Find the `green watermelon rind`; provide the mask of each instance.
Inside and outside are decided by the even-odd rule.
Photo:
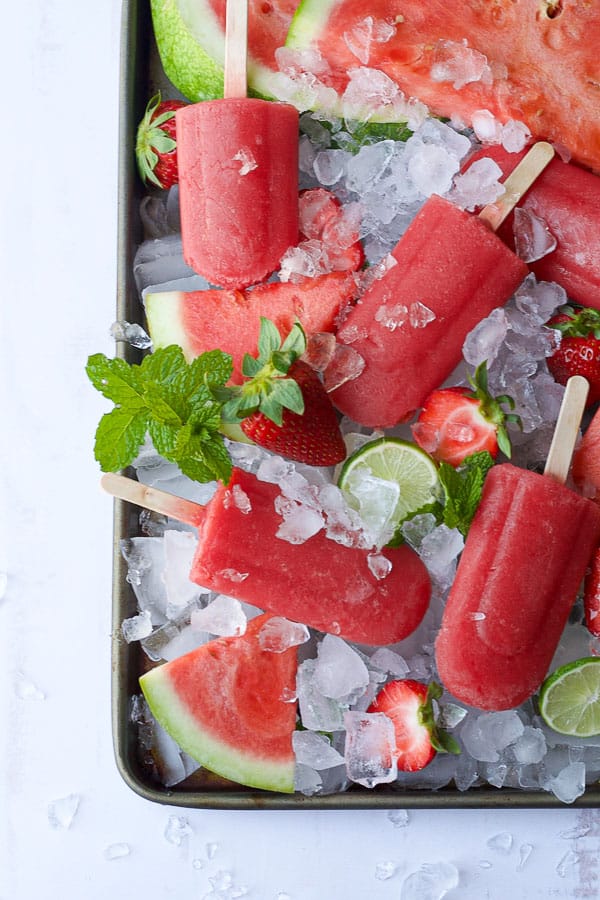
[[[151,711],[156,720],[175,741],[181,749],[211,772],[243,785],[259,789],[284,793],[294,793],[294,781],[295,763],[291,750],[289,761],[280,761],[258,756],[222,741],[194,719],[191,712],[179,699],[163,666],[159,666],[140,676],[139,683]]]
[[[183,324],[180,311],[184,295],[181,291],[164,291],[166,292],[147,293],[144,298],[145,311],[149,334],[154,349],[163,348],[175,344],[181,347],[187,362],[191,362],[195,355]]]
[[[224,34],[208,2],[200,0],[193,7],[196,19],[191,25],[183,18],[176,0],[151,0],[151,10],[154,34],[160,59],[167,78],[184,97],[192,102],[223,98],[224,87]],[[249,94],[267,99],[276,99],[275,85],[281,74],[273,72],[250,56],[248,60],[248,76]]]

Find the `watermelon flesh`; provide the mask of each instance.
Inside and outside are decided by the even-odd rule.
[[[583,436],[581,443],[574,453],[572,471],[573,478],[580,491],[598,503],[600,503],[600,408],[594,415],[588,427]]]
[[[292,736],[296,722],[296,704],[286,698],[293,696],[297,666],[297,651],[295,646],[281,652],[262,650],[259,632],[272,616],[265,614],[251,620],[243,636],[216,638],[186,654],[147,672],[140,679],[140,685],[154,717],[183,750],[207,769],[240,784],[260,789],[291,793],[294,789],[295,758],[292,746]]]
[[[356,296],[356,282],[351,272],[333,272],[298,284],[273,282],[257,286],[247,291],[225,290],[150,293],[146,295],[145,305],[149,331],[155,348],[176,344],[181,346],[188,361],[208,350],[219,349],[232,355],[234,366],[232,383],[242,383],[241,364],[245,353],[257,355],[260,316],[267,317],[275,323],[282,335],[288,335],[295,321],[299,320],[307,334],[335,331],[338,318]]]
[[[502,123],[512,119],[525,123],[534,136],[546,138],[568,148],[575,158],[592,168],[600,168],[600,91],[597,55],[600,44],[600,5],[572,0],[550,3],[537,0],[480,0],[454,5],[442,0],[401,0],[302,0],[286,41],[290,48],[319,50],[332,71],[319,77],[342,94],[352,72],[362,65],[383,71],[409,97],[415,97],[427,105],[433,114],[461,119],[470,126],[477,111],[487,110]]]

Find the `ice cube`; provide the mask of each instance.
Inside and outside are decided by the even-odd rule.
[[[190,580],[189,575],[197,546],[197,536],[192,532],[184,532],[176,530],[166,529],[164,535],[164,567],[163,578],[165,586],[167,600],[166,611],[168,618],[173,618],[180,612],[199,597],[201,589],[198,585]]]
[[[360,194],[366,193],[385,173],[394,153],[394,142],[390,140],[385,140],[374,144],[363,146],[358,153],[349,159],[347,166],[346,186],[350,190]]]
[[[504,149],[510,153],[517,153],[524,149],[531,137],[531,133],[527,126],[522,122],[511,119],[502,125],[501,132],[501,143]]]
[[[344,758],[331,744],[325,736],[309,731],[295,731],[292,736],[293,749],[298,763],[308,766],[315,770],[319,771],[335,767],[344,763]]]
[[[550,230],[546,222],[531,210],[517,206],[514,211],[513,226],[516,254],[526,263],[531,263],[542,258],[557,248],[557,240]]]
[[[460,168],[460,164],[456,157],[445,148],[434,144],[424,144],[408,161],[408,172],[413,182],[423,196],[428,197],[435,193],[444,194],[450,190],[454,177]]]
[[[191,616],[191,625],[192,629],[220,636],[239,636],[245,633],[247,625],[247,620],[239,600],[226,595],[221,594],[217,596],[203,608],[193,610]]]
[[[347,488],[353,501],[358,502],[358,511],[361,519],[369,533],[373,545],[380,547],[388,543],[394,532],[395,525],[394,514],[400,499],[400,485],[396,482],[390,481],[368,474],[363,471],[350,472],[347,484]]]
[[[313,167],[315,175],[321,184],[327,186],[333,185],[340,181],[345,175],[349,155],[346,151],[338,149],[331,149],[318,152],[314,158]]]
[[[546,742],[544,733],[541,729],[526,725],[524,729],[523,734],[518,738],[513,747],[513,752],[517,761],[521,764],[528,764],[539,763],[544,758],[546,751]]]
[[[467,334],[463,347],[463,356],[470,365],[476,367],[486,360],[490,366],[497,357],[508,331],[509,323],[505,310],[499,306],[491,312],[487,317],[483,319]]]
[[[137,288],[140,294],[147,288],[151,286],[155,288],[175,280],[191,277],[205,288],[209,286],[205,279],[201,279],[185,262],[183,258],[181,234],[168,234],[161,237],[144,241],[136,252],[133,264],[133,272]]]
[[[343,727],[343,709],[341,704],[323,695],[319,690],[315,681],[315,671],[318,662],[314,659],[307,659],[298,667],[296,687],[301,718],[304,727],[316,731],[340,731]]]
[[[344,42],[352,54],[364,65],[368,65],[372,43],[384,43],[390,40],[396,32],[396,26],[384,20],[375,20],[372,16],[368,16],[357,22],[353,28],[343,33]]]
[[[113,323],[110,329],[110,333],[116,342],[122,342],[127,343],[138,349],[148,349],[152,347],[152,340],[143,328],[138,323],[130,323],[125,320],[118,320]]]
[[[410,325],[414,328],[424,328],[436,319],[436,314],[428,307],[420,301],[416,301],[411,304],[408,311]]]
[[[321,776],[317,771],[306,765],[299,763],[295,766],[294,781],[294,790],[306,796],[312,796],[321,792],[323,784]]]
[[[331,333],[326,332],[324,333],[316,333],[308,336],[306,349],[301,358],[316,371],[323,372],[332,361],[336,347],[336,337]]]
[[[357,699],[364,691],[369,683],[369,675],[367,667],[359,654],[342,639],[334,635],[326,634],[318,647],[318,656],[315,671],[315,684],[318,690],[326,697],[337,700],[344,701],[348,698]]]
[[[208,641],[208,633],[197,631],[191,624],[184,627],[171,637],[163,646],[161,652],[161,658],[166,661],[170,661],[196,649]]]
[[[130,855],[131,850],[129,844],[122,842],[111,844],[105,847],[103,855],[106,860],[111,861],[124,858]]]
[[[408,674],[409,668],[405,660],[401,655],[386,647],[382,647],[377,649],[370,658],[370,665],[384,673],[399,677],[403,677]]]
[[[395,752],[396,744],[394,726],[391,720],[382,713],[366,713],[348,710],[344,715],[344,723],[346,730],[345,758],[348,777],[353,781],[369,788],[381,783],[389,783],[395,780],[397,773],[397,768]]]
[[[382,303],[377,309],[373,318],[389,331],[393,332],[398,328],[404,325],[407,320],[409,312],[408,307],[401,303],[388,304]]]
[[[524,731],[524,725],[515,709],[507,711],[484,713],[477,716],[472,715],[466,719],[461,732],[461,736],[466,750],[476,760],[492,762],[498,762],[501,754],[509,745],[513,744],[520,738]]]
[[[80,803],[80,796],[76,794],[70,794],[66,796],[55,800],[49,803],[47,811],[49,824],[54,829],[69,829],[78,810]]]
[[[134,616],[123,620],[121,629],[124,639],[129,643],[142,640],[150,635],[152,631],[152,621],[150,613],[147,609]]]
[[[194,833],[188,821],[185,817],[181,816],[170,815],[165,826],[164,836],[167,841],[176,846],[180,846]]]
[[[243,147],[233,156],[233,160],[240,163],[239,172],[240,176],[245,176],[250,172],[258,168],[258,164],[250,148]]]
[[[310,639],[310,631],[304,624],[293,622],[283,617],[273,616],[263,625],[258,634],[259,644],[263,650],[279,653],[283,652],[291,647],[301,645]]]
[[[418,552],[432,577],[443,591],[450,586],[454,578],[457,558],[464,547],[464,538],[458,529],[441,524],[423,537]]]
[[[577,761],[571,763],[564,768],[556,775],[545,780],[542,786],[547,790],[551,791],[561,802],[568,804],[572,803],[585,792],[585,762]]]
[[[127,581],[132,586],[140,611],[145,611],[156,614],[158,622],[166,614],[166,590],[163,577],[165,563],[163,539],[159,537],[140,537],[136,536],[126,540],[122,540],[120,545],[122,554],[127,563]]]
[[[467,84],[479,81],[490,83],[492,75],[486,56],[473,48],[468,47],[466,39],[459,42],[449,40],[439,39],[434,46],[433,59],[430,75],[433,82],[451,82],[454,89],[459,90]]]
[[[495,144],[500,143],[502,136],[502,126],[489,110],[482,109],[474,112],[471,121],[474,132],[478,140],[485,144],[486,143]]]
[[[448,862],[440,862],[436,863],[424,863],[419,870],[410,874],[401,885],[400,900],[441,900],[450,891],[458,887],[459,883],[459,874],[456,866]]]
[[[452,187],[448,194],[448,199],[464,210],[472,211],[477,207],[495,202],[505,191],[498,179],[502,177],[502,169],[491,159],[484,157],[477,160],[463,173],[457,174],[454,178]]]

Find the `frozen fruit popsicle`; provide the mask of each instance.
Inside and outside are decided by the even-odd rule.
[[[203,586],[252,604],[262,609],[359,643],[377,645],[399,642],[418,627],[427,609],[430,596],[430,581],[426,568],[416,554],[406,545],[382,552],[392,567],[384,577],[376,577],[369,565],[369,551],[337,544],[319,531],[302,544],[292,544],[276,535],[283,521],[273,505],[280,492],[276,485],[260,481],[252,475],[236,469],[228,486],[220,485],[206,508],[155,490],[118,475],[106,474],[102,480],[105,489],[114,495],[198,526],[199,543],[189,578]]]
[[[493,467],[487,476],[481,502],[471,526],[446,605],[435,647],[439,675],[446,688],[459,700],[484,710],[501,710],[518,706],[534,693],[544,679],[600,535],[600,509],[589,500],[573,492],[564,485],[587,390],[587,382],[579,376],[570,379],[544,475],[506,464]]]
[[[188,265],[215,285],[230,288],[240,288],[262,281],[276,269],[285,250],[298,241],[298,111],[291,105],[246,97],[247,0],[229,0],[227,7],[225,74],[225,95],[222,100],[206,101],[190,105],[176,115],[181,223],[184,258]]]
[[[519,202],[518,207],[532,213],[544,222],[556,240],[556,249],[528,265],[540,280],[554,281],[563,286],[572,300],[584,306],[600,309],[600,176],[575,164],[564,162],[557,158],[552,161]],[[524,153],[509,153],[501,147],[494,146],[482,149],[468,160],[468,166],[482,157],[490,157],[499,165],[505,175],[509,174],[523,157]],[[498,234],[510,247],[514,249],[513,218],[512,214],[499,229]]]
[[[554,154],[549,144],[538,143],[518,170],[505,183],[506,190],[501,200],[482,211],[479,217],[468,214],[441,197],[433,195],[418,213],[392,253],[394,264],[376,281],[352,310],[338,333],[338,340],[353,347],[365,361],[363,372],[330,395],[337,408],[356,422],[369,427],[391,427],[409,418],[431,392],[447,378],[460,361],[464,340],[469,331],[494,308],[506,302],[527,274],[527,266],[493,233],[518,197]]]

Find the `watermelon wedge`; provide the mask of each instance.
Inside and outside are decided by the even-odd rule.
[[[271,319],[283,335],[287,334],[296,320],[300,321],[307,334],[335,331],[337,318],[356,297],[356,282],[351,272],[333,272],[298,284],[273,282],[256,286],[252,290],[240,291],[218,289],[194,292],[174,292],[150,293],[146,295],[145,304],[149,332],[155,348],[176,344],[181,346],[188,361],[205,351],[217,348],[232,355],[234,364],[233,383],[242,383],[241,366],[245,352],[256,356],[261,315]]]
[[[295,763],[292,740],[296,719],[296,705],[283,699],[294,691],[297,665],[297,652],[295,646],[280,653],[263,650],[259,642],[259,631],[271,617],[265,613],[250,621],[244,636],[217,638],[182,656],[149,671],[140,678],[140,685],[154,717],[181,748],[207,769],[240,784],[261,789],[289,793],[293,792]]]
[[[583,436],[582,440],[573,457],[572,474],[574,480],[580,491],[600,504],[600,407],[595,413]]]
[[[152,22],[158,50],[165,73],[174,86],[188,99],[193,101],[223,97],[223,74],[225,15],[226,0],[151,0]],[[287,32],[299,0],[249,0],[248,63],[248,82],[252,91],[266,97],[275,97],[273,79],[277,69],[275,62],[275,50],[284,45]]]
[[[302,0],[287,37],[288,48],[319,50],[332,71],[319,77],[341,94],[349,82],[349,73],[363,66],[381,70],[399,86],[407,97],[414,97],[426,104],[433,114],[458,118],[471,125],[474,112],[487,109],[502,123],[514,118],[525,123],[534,136],[549,139],[569,149],[573,157],[592,168],[600,169],[600,70],[598,66],[598,47],[600,43],[600,4],[568,0],[474,0],[468,3],[450,4],[444,0],[332,0]]]

